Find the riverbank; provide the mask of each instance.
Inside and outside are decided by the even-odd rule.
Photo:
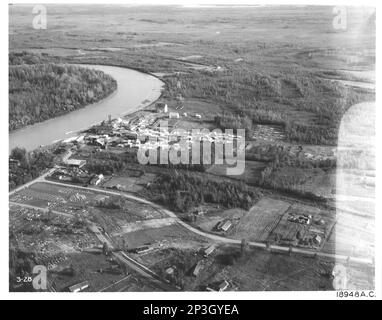
[[[72,65],[57,63],[45,63],[41,64],[34,64],[10,65],[9,72],[9,128],[10,132],[31,125],[63,115],[82,108],[88,105],[96,103],[104,99],[117,89],[117,83],[113,78],[101,71]]]
[[[11,132],[9,136],[9,151],[16,147],[21,147],[29,151],[33,150],[42,145],[49,145],[55,142],[75,136],[76,132],[90,127],[95,124],[107,119],[109,115],[114,118],[131,113],[144,108],[154,102],[160,97],[164,84],[162,81],[155,77],[138,71],[120,67],[99,65],[84,65],[79,66],[99,70],[113,77],[117,82],[118,89],[111,95],[100,101],[69,113],[22,129]]]

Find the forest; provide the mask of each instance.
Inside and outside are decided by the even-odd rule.
[[[32,64],[10,65],[9,70],[9,129],[10,131],[65,114],[101,100],[113,92],[117,87],[116,81],[111,77],[103,72],[69,65],[49,64]],[[14,57],[9,62],[18,62],[19,57]],[[32,62],[40,60],[31,58]]]
[[[9,185],[9,190],[13,189],[20,185],[22,185],[40,176],[43,171],[53,166],[53,162],[54,158],[53,154],[47,151],[37,151],[28,153],[25,149],[21,148],[14,148],[11,152],[10,156]],[[11,160],[15,164],[11,165]]]
[[[223,207],[230,208],[239,207],[248,210],[251,206],[260,196],[244,183],[225,181],[217,181],[211,180],[207,177],[203,177],[196,175],[191,172],[186,173],[175,170],[172,172],[160,175],[148,188],[158,202],[162,203],[174,210],[182,212],[186,212],[191,208],[199,205],[202,203],[209,203],[222,205]]]

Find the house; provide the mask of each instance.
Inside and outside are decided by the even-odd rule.
[[[215,245],[213,244],[211,245],[205,249],[203,254],[205,258],[206,257],[207,257],[212,254],[215,250]]]
[[[288,221],[303,224],[310,225],[311,223],[311,219],[312,219],[311,215],[308,216],[304,215],[292,215],[288,217]]]
[[[195,266],[192,274],[196,277],[199,274],[203,267],[203,263],[201,259]]]
[[[133,251],[138,254],[146,253],[154,249],[152,248],[154,247],[147,246],[144,246],[137,248]]]
[[[228,281],[225,280],[221,282],[218,287],[218,291],[225,291],[229,286],[229,285]]]
[[[199,216],[203,216],[205,212],[201,209],[195,209],[193,212],[194,215]]]
[[[66,161],[66,165],[69,167],[76,168],[80,169],[81,168],[86,164],[86,160],[69,159]]]
[[[195,118],[200,119],[203,117],[199,114],[195,114]]]
[[[225,232],[227,232],[232,226],[232,222],[229,220],[227,220],[221,227],[220,229]]]
[[[221,291],[226,291],[228,289],[229,285],[228,281],[224,280],[221,283],[217,284],[211,284],[206,287],[207,291],[217,292],[218,291],[223,292]]]
[[[69,291],[72,292],[80,292],[84,290],[89,287],[89,283],[88,281],[84,281],[84,282],[79,283],[75,285],[69,287]]]
[[[322,237],[319,235],[315,235],[313,238],[313,242],[317,245],[321,245],[322,241]]]
[[[175,271],[175,267],[173,266],[168,268],[165,270],[165,273],[168,275],[173,275]]]
[[[9,166],[11,169],[18,168],[16,167],[20,166],[20,161],[16,159],[9,159]]]
[[[169,118],[172,119],[179,119],[180,117],[179,113],[174,112],[170,112],[169,114]]]
[[[100,175],[96,175],[91,179],[90,184],[97,186],[104,178],[104,175],[102,174],[98,174]]]
[[[104,148],[102,147],[105,147],[107,142],[106,143],[105,139],[101,138],[99,138],[95,140],[94,145]]]
[[[156,112],[161,113],[166,113],[168,112],[168,108],[167,104],[166,104],[162,102],[158,102],[156,105]]]

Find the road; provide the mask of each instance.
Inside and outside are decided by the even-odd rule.
[[[22,190],[22,189],[26,188],[35,183],[41,181],[46,181],[45,178],[47,176],[54,172],[57,168],[52,168],[42,175],[33,180],[32,180],[25,184],[20,186],[13,190],[9,192],[9,196],[10,196],[18,191]]]
[[[109,249],[111,249],[113,256],[123,263],[131,269],[135,271],[144,277],[150,280],[152,284],[161,289],[165,291],[179,291],[179,288],[178,288],[162,279],[152,271],[150,269],[128,256],[123,252],[113,251],[114,247],[111,241],[103,234],[99,230],[97,226],[93,224],[89,224],[89,228],[97,237],[101,243],[107,243]]]
[[[126,253],[121,252],[117,252],[113,251],[114,247],[111,241],[100,232],[97,226],[93,224],[88,221],[89,228],[96,236],[102,244],[106,242],[112,253],[119,261],[123,262],[126,266],[135,271],[144,277],[151,281],[152,284],[162,290],[167,291],[179,291],[180,289],[162,279],[152,271],[148,268],[125,254]],[[50,211],[55,214],[62,215],[68,217],[72,217],[72,215],[64,212],[49,209],[31,205],[14,202],[11,201],[10,204],[27,208],[32,209],[38,210],[46,213]]]
[[[232,239],[208,233],[193,227],[180,219],[175,213],[157,204],[145,199],[125,193],[89,187],[75,186],[53,181],[43,180],[44,182],[57,185],[87,190],[91,190],[97,192],[112,195],[122,196],[130,200],[132,200],[149,205],[164,213],[168,216],[173,218],[181,225],[188,230],[203,237],[207,238],[215,242],[229,244],[240,245],[242,240]],[[267,245],[261,242],[250,241],[247,245],[254,247],[283,252],[304,254],[311,256],[316,256],[334,259],[338,261],[359,263],[373,265],[374,263],[373,259],[369,258],[347,256],[303,249],[299,248],[274,245]]]
[[[50,211],[55,214],[62,215],[68,217],[72,217],[73,215],[67,213],[54,210],[53,210],[49,208],[45,208],[32,205],[24,204],[25,203],[20,203],[12,201],[10,201],[9,204],[18,206],[26,208],[38,210],[43,212],[46,213]]]

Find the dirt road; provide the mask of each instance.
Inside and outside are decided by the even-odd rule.
[[[215,242],[228,244],[241,245],[241,240],[226,238],[221,236],[210,234],[195,228],[183,221],[173,212],[163,207],[148,200],[135,196],[120,192],[106,190],[89,187],[76,186],[70,185],[70,187],[75,188],[95,191],[96,192],[113,195],[122,196],[128,199],[149,205],[159,210],[168,216],[175,219],[177,223],[178,223],[190,231],[201,236],[209,239]],[[267,245],[261,242],[252,242],[247,243],[251,246],[270,250],[303,254],[312,256],[316,255],[320,257],[331,258],[337,261],[350,262],[373,265],[374,261],[369,258],[347,256],[303,249],[292,247],[288,247],[276,245]],[[69,186],[63,183],[44,180],[47,183],[64,186]]]

